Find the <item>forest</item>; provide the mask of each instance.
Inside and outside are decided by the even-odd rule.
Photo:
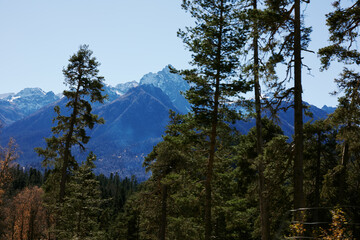
[[[178,31],[178,36],[192,55],[191,69],[170,69],[174,73],[181,74],[191,87],[184,95],[191,105],[191,111],[185,115],[170,110],[168,125],[162,139],[144,159],[143,166],[151,175],[146,181],[138,182],[136,176],[122,179],[117,173],[94,175],[97,156],[90,152],[86,159],[76,159],[74,150],[86,151],[90,137],[87,132],[100,124],[107,124],[102,118],[92,113],[92,104],[102,104],[107,97],[103,94],[104,78],[99,75],[99,64],[88,45],[81,45],[78,51],[70,57],[68,64],[63,70],[64,82],[68,89],[62,93],[67,100],[66,109],[53,108],[57,115],[53,121],[52,136],[46,139],[46,147],[34,149],[42,159],[43,169],[26,169],[16,164],[19,153],[15,139],[10,139],[8,145],[0,147],[0,239],[81,239],[162,240],[309,239],[360,239],[360,73],[355,71],[360,63],[360,52],[356,49],[360,24],[360,0],[342,0],[324,1],[324,4],[332,4],[333,11],[326,15],[329,40],[313,53],[318,55],[322,70],[327,71],[333,63],[343,64],[343,71],[333,78],[337,86],[332,94],[338,96],[338,106],[326,119],[304,122],[304,115],[312,116],[302,99],[302,70],[310,67],[303,60],[302,53],[308,50],[312,28],[306,25],[305,9],[310,0],[182,0],[182,8],[194,18],[194,25]],[[279,125],[278,112],[292,108],[294,112],[294,135],[290,138],[285,136]],[[234,127],[237,120],[253,120],[256,124],[247,134],[241,133]]]

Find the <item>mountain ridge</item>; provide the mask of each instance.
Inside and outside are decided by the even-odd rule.
[[[181,113],[188,112],[190,108],[190,104],[184,105],[180,104],[187,100],[179,93],[189,88],[185,81],[179,75],[173,76],[169,70],[169,66],[156,73],[149,73],[142,78],[139,83],[135,81],[113,87],[107,84],[103,90],[110,97],[104,105],[97,104],[93,106],[94,113],[105,119],[105,125],[98,125],[89,133],[91,138],[86,148],[93,151],[98,157],[96,172],[108,174],[112,172],[117,172],[123,177],[135,174],[140,179],[144,179],[148,176],[142,167],[143,159],[161,139],[168,121],[169,110],[171,109]],[[27,112],[21,113],[16,106],[16,99],[38,96],[43,97],[49,94],[50,98],[56,95],[52,92],[46,93],[40,89],[27,89],[18,95],[14,94],[7,96],[7,100],[0,99],[0,121],[7,123],[2,130],[0,141],[3,146],[9,137],[15,137],[22,153],[18,161],[22,166],[41,168],[41,160],[32,149],[36,147],[45,147],[45,138],[51,136],[52,119],[56,116],[53,110],[55,105],[60,105],[62,114],[66,114],[65,106],[66,98],[60,98],[42,107],[31,113]],[[293,129],[293,112],[291,108],[286,112],[280,112],[279,117],[282,129],[286,135],[291,136]],[[309,104],[309,108],[315,115],[314,119],[324,118],[336,108],[326,106],[319,108]],[[244,134],[254,125],[254,120],[238,122],[236,126],[240,132]],[[83,153],[73,148],[75,154],[81,159],[85,159],[87,152]],[[312,120],[308,116],[303,121]],[[125,92],[121,94],[119,87]]]

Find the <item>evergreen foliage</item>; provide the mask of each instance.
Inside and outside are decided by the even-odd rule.
[[[208,240],[212,237],[213,220],[212,215],[212,180],[214,172],[215,156],[218,134],[217,129],[219,123],[224,121],[226,117],[230,117],[232,121],[236,120],[236,115],[227,107],[230,100],[228,98],[236,99],[240,94],[249,90],[249,86],[245,81],[241,80],[238,72],[239,68],[239,57],[240,49],[244,46],[246,29],[236,20],[235,15],[236,10],[240,7],[237,1],[229,0],[210,1],[206,0],[195,0],[191,1],[184,1],[182,5],[185,10],[189,12],[196,22],[196,27],[187,27],[186,31],[180,31],[179,35],[192,53],[193,60],[191,64],[196,67],[195,69],[182,71],[182,73],[191,86],[186,95],[194,113],[194,117],[197,122],[198,128],[205,132],[209,139],[208,154],[207,153],[208,160],[206,168],[205,193],[205,217],[204,221],[205,227],[205,239]],[[204,126],[211,126],[209,129]]]
[[[46,139],[47,145],[46,149],[40,148],[36,148],[37,153],[44,158],[43,165],[47,167],[52,167],[52,173],[48,179],[50,185],[56,189],[52,194],[58,195],[59,202],[62,202],[65,196],[65,187],[69,175],[78,165],[71,151],[73,147],[78,146],[83,152],[85,149],[85,144],[89,141],[90,137],[85,133],[87,128],[92,129],[95,124],[103,124],[104,120],[91,113],[92,109],[90,102],[98,102],[102,103],[107,96],[102,95],[103,87],[103,77],[98,76],[98,69],[99,64],[93,56],[87,45],[82,45],[77,53],[72,56],[69,60],[69,64],[63,71],[65,78],[65,84],[69,86],[69,90],[65,90],[63,94],[68,100],[66,106],[71,113],[70,116],[62,115],[60,111],[60,107],[56,106],[54,109],[58,116],[54,120],[58,125],[52,128],[53,136]],[[90,103],[87,99],[89,97]]]
[[[99,187],[99,182],[96,180],[95,175],[92,171],[95,167],[94,160],[95,162],[95,157],[91,152],[86,161],[82,163],[77,170],[74,171],[68,183],[68,193],[64,199],[63,204],[59,206],[61,214],[57,220],[55,232],[58,239],[103,239],[103,233],[99,229],[100,222],[99,224],[98,218],[101,213],[101,193]]]

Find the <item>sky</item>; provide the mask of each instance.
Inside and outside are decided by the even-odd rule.
[[[0,93],[17,92],[26,87],[39,87],[46,91],[61,93],[64,89],[62,69],[68,64],[69,57],[76,52],[81,44],[88,44],[94,55],[101,64],[99,68],[100,74],[105,77],[105,82],[113,86],[117,84],[135,80],[139,81],[146,73],[159,71],[169,64],[179,69],[188,68],[191,55],[177,36],[177,30],[193,24],[191,17],[180,8],[182,0],[52,0],[0,0]],[[329,92],[337,90],[333,80],[341,72],[341,66],[337,64],[331,67],[329,71],[319,72],[320,62],[316,54],[303,52],[304,62],[312,68],[310,76],[304,68],[303,75],[303,99],[308,102],[319,107],[324,105],[337,106],[337,97],[330,96]],[[316,51],[327,43],[328,35],[325,23],[325,14],[332,10],[331,0],[312,0],[305,10],[305,25],[313,27],[312,40],[309,50]]]

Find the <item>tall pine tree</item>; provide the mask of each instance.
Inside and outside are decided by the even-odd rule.
[[[43,162],[44,166],[52,166],[53,168],[51,179],[55,181],[57,190],[56,194],[60,203],[63,202],[66,192],[66,183],[70,172],[78,166],[78,165],[71,151],[74,146],[78,146],[81,150],[85,150],[85,144],[89,141],[90,137],[86,133],[87,128],[92,129],[96,123],[103,124],[104,120],[91,113],[92,109],[90,102],[98,102],[102,103],[106,97],[102,94],[104,77],[98,75],[98,66],[100,65],[92,55],[93,52],[89,49],[87,45],[82,45],[77,53],[72,56],[69,60],[69,64],[63,71],[65,78],[65,84],[69,86],[69,90],[65,90],[63,94],[68,101],[66,106],[71,113],[70,116],[62,115],[58,105],[54,109],[58,116],[53,120],[57,122],[57,126],[52,128],[53,136],[46,139],[47,145],[46,149],[40,148],[36,148],[37,153],[44,158]]]
[[[277,87],[274,96],[283,99],[289,99],[289,96],[292,96],[294,112],[294,158],[293,173],[294,195],[294,209],[299,209],[305,207],[305,198],[303,188],[304,175],[303,170],[303,111],[304,111],[302,99],[302,80],[301,73],[303,64],[301,55],[302,51],[307,49],[308,44],[310,40],[309,35],[312,28],[305,28],[303,22],[301,11],[301,2],[308,3],[308,1],[294,0],[268,0],[264,2],[267,7],[268,17],[268,21],[272,21],[269,25],[270,36],[268,42],[268,47],[272,52],[271,62],[284,62],[287,66],[287,70],[285,80],[281,82],[280,86],[272,85]],[[289,79],[293,80],[294,86],[289,89],[285,88],[284,82]],[[301,214],[296,214],[296,219],[300,219],[304,216]]]
[[[186,93],[187,98],[192,105],[192,109],[199,125],[204,126],[210,126],[206,132],[209,141],[209,145],[207,154],[208,160],[206,168],[205,191],[205,239],[209,240],[212,236],[212,182],[218,132],[217,134],[218,122],[223,121],[226,114],[230,112],[226,110],[230,100],[226,99],[229,97],[235,98],[241,92],[245,92],[248,90],[247,86],[244,82],[239,80],[239,76],[237,71],[239,64],[239,50],[244,46],[245,38],[245,32],[242,25],[238,23],[234,13],[240,6],[239,1],[229,0],[218,0],[214,1],[206,0],[183,1],[183,9],[188,10],[196,22],[196,26],[187,28],[186,31],[180,31],[179,35],[192,53],[193,59],[191,63],[196,68],[191,70],[181,71],[185,78],[191,85],[190,90]]]

